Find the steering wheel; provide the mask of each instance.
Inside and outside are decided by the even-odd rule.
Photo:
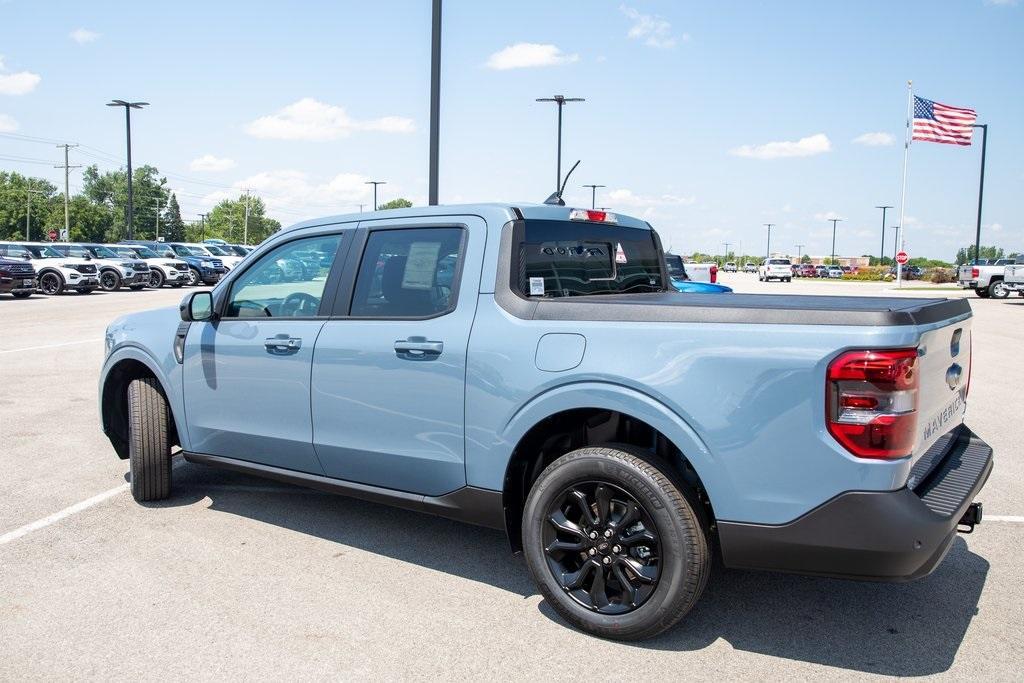
[[[280,309],[280,315],[285,317],[290,316],[315,316],[320,303],[320,298],[314,296],[303,292],[294,292],[286,297],[282,303]]]

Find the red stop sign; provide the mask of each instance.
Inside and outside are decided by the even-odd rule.
[[[907,263],[909,259],[908,254],[904,251],[899,251],[896,256],[896,260],[898,264],[903,265]]]
[[[58,234],[55,230],[51,230],[48,232],[48,236],[51,241],[55,241],[57,238]]]

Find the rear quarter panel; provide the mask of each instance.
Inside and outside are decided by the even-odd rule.
[[[579,322],[521,320],[499,308],[491,295],[482,295],[471,339],[467,372],[467,480],[471,485],[501,490],[507,461],[518,440],[540,419],[559,410],[581,407],[618,409],[657,424],[692,463],[707,489],[718,519],[773,524],[788,522],[836,495],[849,490],[891,490],[903,487],[911,466],[910,458],[887,462],[855,459],[835,442],[825,428],[825,373],[829,361],[845,349],[915,346],[923,331],[916,327],[863,328],[845,326]],[[539,338],[548,332],[584,335],[585,355],[577,367],[560,372],[538,370],[535,358]]]

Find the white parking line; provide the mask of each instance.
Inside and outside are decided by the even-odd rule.
[[[983,515],[983,522],[991,521],[996,522],[1019,523],[1024,523],[1024,516],[991,515]]]
[[[22,348],[5,350],[0,350],[0,354],[5,354],[40,350],[80,344],[102,342],[104,338],[92,338],[94,339],[80,340],[76,341]]]
[[[129,489],[130,484],[126,483],[82,501],[36,521],[30,523],[0,536],[0,545],[4,545],[28,534],[56,523],[68,517],[91,507],[117,495]]]

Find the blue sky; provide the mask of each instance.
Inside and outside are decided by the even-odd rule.
[[[750,252],[764,250],[765,223],[774,222],[773,247],[822,254],[830,250],[831,216],[841,217],[836,250],[844,254],[878,253],[881,204],[898,205],[907,78],[922,97],[979,110],[979,121],[990,124],[983,242],[1024,249],[1024,2],[974,0],[919,2],[482,2],[446,0],[442,84],[441,202],[543,201],[554,185],[555,109],[533,101],[556,93],[587,98],[565,108],[564,166],[583,159],[566,193],[569,204],[590,205],[585,183],[601,183],[598,204],[648,218],[675,250],[721,251],[723,241]],[[308,217],[353,211],[372,200],[364,180],[382,179],[381,201],[400,195],[426,203],[430,1],[216,3],[212,2],[143,3],[0,0],[0,132],[87,144],[72,152],[72,163],[117,167],[124,153],[123,116],[103,104],[113,97],[149,101],[152,106],[133,117],[133,159],[168,172],[187,219],[246,186],[265,196],[272,214],[286,224]],[[912,148],[905,238],[911,255],[951,258],[957,246],[973,242],[980,144],[967,148],[916,142]],[[58,149],[0,135],[0,155],[58,162]],[[62,182],[62,173],[45,165],[0,159],[0,166]]]

